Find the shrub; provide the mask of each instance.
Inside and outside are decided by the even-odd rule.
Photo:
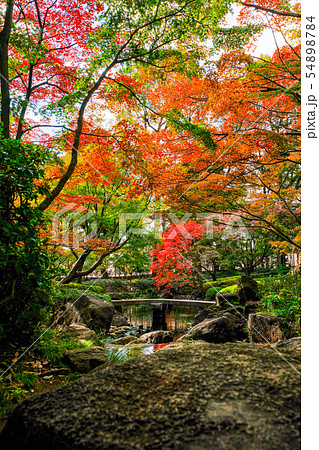
[[[221,289],[222,288],[217,286],[215,287],[216,286],[209,288],[206,292],[206,297],[205,295],[206,300],[211,301],[215,300],[216,293],[220,291]]]
[[[148,279],[138,279],[132,282],[131,285],[137,288],[141,291],[147,291],[150,289],[156,289],[156,287],[155,280],[151,278],[146,278]]]
[[[104,279],[100,278],[102,279],[95,279],[94,281],[90,280],[86,280],[83,282],[83,286],[91,285],[93,281],[94,282],[94,286],[99,286],[103,288],[105,290],[107,289],[112,290],[113,288],[117,289],[128,290],[130,286],[130,284],[128,281],[120,279]]]
[[[92,292],[99,293],[103,294],[105,291],[103,287],[93,284],[95,285],[88,285],[90,284],[83,285],[79,283],[76,283],[72,282],[70,283],[61,285],[60,287],[63,289],[72,289],[87,290]]]
[[[36,356],[54,362],[60,361],[66,351],[72,349],[77,348],[90,347],[96,344],[92,341],[88,340],[82,343],[78,342],[72,338],[68,338],[54,330],[51,329],[47,331],[41,336],[44,330],[40,329],[38,332],[40,337],[33,347],[33,351]]]
[[[301,305],[301,279],[300,272],[295,273],[284,274],[271,278],[265,278],[261,286],[261,302],[260,302],[262,311],[268,314],[284,318],[287,324],[287,337],[291,337],[296,335],[300,335]]]
[[[237,284],[240,278],[240,276],[232,276],[230,277],[218,278],[217,281],[207,281],[207,282],[203,284],[204,290],[207,290],[212,287],[223,288],[221,287],[231,286]]]
[[[221,289],[220,292],[223,293],[232,293],[230,294],[236,293],[237,289],[237,284],[233,285],[227,286],[226,287]]]
[[[139,298],[140,296],[138,292],[129,292],[131,293],[127,293],[121,294],[119,295],[120,299],[132,299]]]
[[[53,296],[54,303],[57,304],[59,303],[64,304],[69,301],[75,300],[78,296],[79,297],[85,293],[86,294],[93,295],[103,299],[111,302],[111,299],[109,295],[104,293],[94,291],[92,292],[87,286],[83,286],[80,284],[81,289],[75,288],[71,286],[66,288],[64,285],[60,286],[54,291]]]
[[[39,321],[45,321],[50,306],[49,302],[50,278],[49,270],[50,262],[49,256],[44,247],[47,242],[40,237],[40,227],[45,225],[45,216],[40,210],[34,207],[37,202],[39,196],[47,192],[41,181],[44,174],[44,165],[51,159],[49,152],[35,146],[25,144],[18,140],[0,138],[0,290],[1,294],[0,311],[0,341],[22,344],[31,340],[35,329]]]

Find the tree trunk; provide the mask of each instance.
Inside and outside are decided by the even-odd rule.
[[[12,24],[12,17],[14,2],[14,0],[7,0],[7,4],[3,29],[0,33],[0,64],[1,86],[1,120],[3,129],[2,130],[3,137],[8,139],[10,136],[10,100],[9,81],[8,58],[8,48],[9,40],[11,32]]]
[[[92,251],[85,249],[81,255],[75,263],[68,274],[62,279],[61,284],[67,284],[79,277],[77,273],[82,271],[84,265],[87,258],[91,252]]]

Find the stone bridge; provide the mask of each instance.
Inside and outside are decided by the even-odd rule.
[[[149,306],[161,304],[166,305],[182,306],[189,307],[194,307],[205,308],[210,306],[215,305],[215,301],[198,300],[180,299],[171,299],[159,298],[147,299],[138,298],[134,299],[130,299],[112,300],[112,302],[115,307],[131,305],[149,305]]]

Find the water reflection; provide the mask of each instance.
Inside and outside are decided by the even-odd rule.
[[[143,329],[148,328],[155,330],[168,330],[178,332],[186,331],[190,326],[193,321],[195,316],[198,312],[198,309],[193,307],[183,307],[171,305],[155,304],[148,305],[122,305],[122,312],[128,319],[131,324],[135,326],[142,326]]]

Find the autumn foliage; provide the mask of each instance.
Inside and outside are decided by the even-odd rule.
[[[223,213],[226,221],[232,214],[243,220],[247,228],[256,233],[264,233],[267,244],[284,253],[300,252],[300,5],[297,1],[258,0],[252,4],[241,1],[236,26],[228,27],[225,18],[233,2],[229,0],[218,2],[167,0],[160,2],[77,0],[16,2],[9,0],[3,6],[0,38],[1,62],[1,117],[3,138],[30,144],[44,155],[49,151],[51,159],[46,165],[43,179],[34,180],[40,194],[32,207],[44,213],[49,225],[39,224],[52,252],[63,265],[59,281],[68,282],[93,273],[111,255],[124,249],[132,235],[128,233],[127,239],[119,235],[119,218],[122,213],[151,213],[162,209],[182,213]],[[178,255],[193,255],[193,244],[202,234],[200,225],[191,221],[187,223],[191,237],[184,240],[178,228],[169,228],[154,252],[153,271],[160,286],[164,277],[168,286],[172,287],[177,275],[185,272],[185,281],[191,278],[193,269]],[[254,54],[258,39],[266,29],[273,33],[275,50],[269,55]],[[70,215],[68,237],[63,236],[62,220],[56,227],[54,220],[64,212]],[[86,215],[76,230],[72,224],[71,213]],[[141,222],[131,220],[129,227],[141,226]],[[277,44],[278,35],[284,41],[283,45]],[[168,237],[176,232],[173,240]]]
[[[182,287],[185,284],[193,286],[194,271],[198,270],[194,265],[194,259],[192,256],[194,241],[202,237],[204,232],[202,225],[192,221],[188,221],[184,226],[171,225],[166,233],[163,234],[162,241],[151,253],[153,259],[151,271],[158,287],[163,287],[169,292],[177,284]]]

